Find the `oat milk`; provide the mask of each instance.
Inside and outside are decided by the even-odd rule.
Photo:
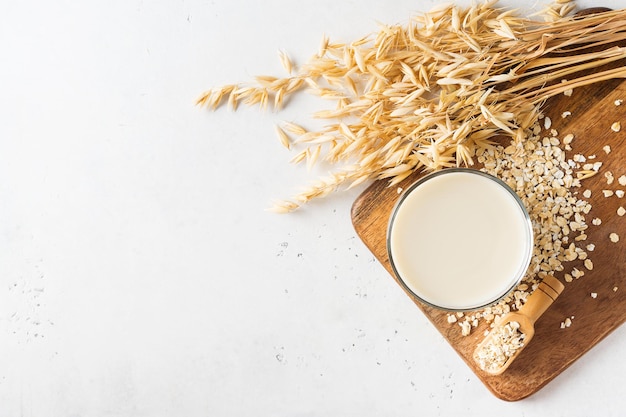
[[[510,292],[524,275],[532,254],[532,228],[525,209],[510,189],[492,177],[474,170],[462,169],[449,169],[437,173],[408,189],[396,207],[389,225],[388,238],[388,249],[393,268],[397,275],[410,291],[427,303],[449,310],[470,310],[491,304]]]

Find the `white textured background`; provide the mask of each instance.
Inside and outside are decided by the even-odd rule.
[[[299,63],[315,53],[323,33],[338,41],[349,41],[376,30],[376,22],[403,23],[415,12],[429,10],[436,2],[424,0],[372,1],[265,1],[108,1],[2,1],[0,11],[0,417],[209,416],[552,416],[623,416],[626,332],[623,326],[536,395],[518,403],[504,403],[491,395],[365,248],[352,229],[348,210],[360,189],[334,197],[284,217],[264,211],[273,197],[288,197],[316,174],[287,163],[292,156],[276,141],[273,125],[283,119],[305,124],[318,103],[295,98],[282,114],[252,110],[208,112],[193,105],[204,89],[262,74],[283,74],[276,52],[283,48]],[[625,7],[626,1],[604,1],[603,6]]]

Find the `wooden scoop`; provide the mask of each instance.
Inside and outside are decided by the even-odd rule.
[[[534,336],[534,323],[548,308],[564,289],[564,285],[557,279],[551,276],[546,276],[519,311],[506,314],[501,319],[474,351],[473,357],[481,369],[490,374],[498,375],[504,372]]]

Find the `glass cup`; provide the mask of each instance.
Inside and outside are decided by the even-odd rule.
[[[425,304],[448,311],[471,311],[495,304],[512,292],[524,277],[533,253],[533,229],[527,210],[518,195],[500,179],[475,169],[461,168],[449,168],[429,174],[416,181],[401,195],[392,212],[387,231],[387,249],[391,265],[395,275],[407,291]]]

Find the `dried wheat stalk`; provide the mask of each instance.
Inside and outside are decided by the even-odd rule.
[[[626,77],[626,66],[579,75],[580,71],[590,70],[626,58],[626,47],[615,46],[626,39],[626,10],[619,10],[577,17],[571,15],[576,5],[570,0],[560,0],[543,12],[544,21],[520,17],[514,11],[500,9],[493,0],[467,8],[446,5],[416,16],[404,25],[381,26],[377,32],[350,43],[334,43],[324,36],[317,53],[299,68],[295,68],[288,56],[281,51],[281,62],[290,75],[286,77],[257,76],[254,83],[229,85],[210,90],[200,97],[197,103],[214,110],[226,101],[235,110],[240,103],[280,109],[286,97],[303,89],[312,94],[335,103],[335,107],[317,111],[314,117],[332,121],[326,128],[314,132],[287,122],[277,129],[278,137],[286,148],[301,148],[292,161],[313,166],[320,157],[339,167],[332,175],[313,182],[292,200],[278,202],[273,209],[279,212],[287,212],[314,198],[326,196],[341,186],[352,187],[374,179],[388,179],[390,185],[397,184],[416,170],[434,170],[457,165],[472,165],[476,149],[491,146],[493,135],[507,135],[515,142],[524,141],[525,130],[539,118],[541,105],[549,98],[573,88],[613,78]]]

